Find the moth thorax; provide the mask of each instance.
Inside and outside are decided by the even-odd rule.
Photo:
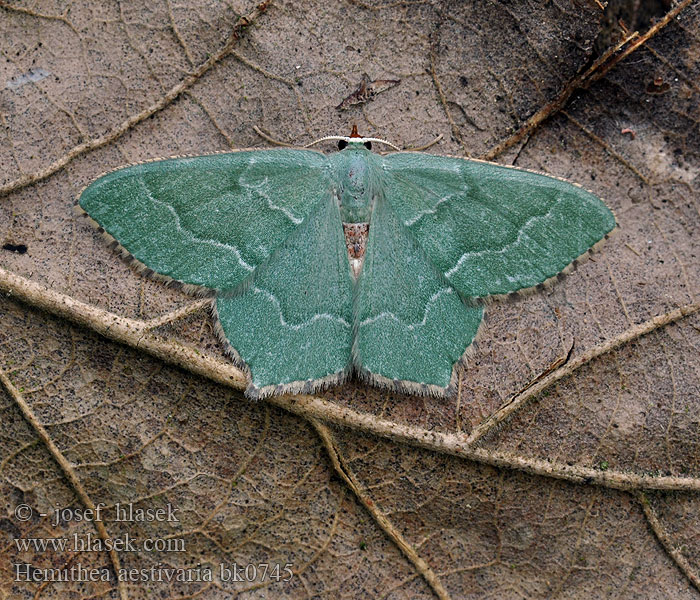
[[[353,275],[357,279],[362,268],[364,260],[366,246],[369,230],[369,223],[343,223],[344,232],[349,260]]]

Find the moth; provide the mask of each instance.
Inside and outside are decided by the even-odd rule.
[[[482,322],[484,300],[549,282],[616,228],[615,216],[599,198],[577,185],[542,174],[482,161],[414,152],[372,153],[371,144],[383,140],[361,137],[354,126],[351,135],[324,138],[338,141],[339,151],[329,155],[310,149],[243,150],[209,155],[158,160],[120,168],[97,179],[80,193],[78,205],[141,266],[169,280],[213,291],[216,328],[236,363],[247,372],[249,397],[312,391],[344,380],[353,373],[372,384],[425,394],[446,395],[455,383],[455,367],[472,345]]]

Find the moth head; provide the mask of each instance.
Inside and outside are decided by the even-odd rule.
[[[351,143],[356,147],[361,143],[368,150],[372,150],[372,144],[371,140],[365,140],[361,138],[358,140],[352,140],[349,138],[342,138],[338,140],[338,149],[341,150],[345,149]]]
[[[309,147],[323,141],[337,140],[339,150],[341,151],[347,148],[354,149],[358,149],[363,147],[367,150],[372,150],[372,142],[376,142],[384,144],[398,151],[401,151],[398,147],[385,140],[378,138],[361,137],[357,130],[357,125],[354,124],[350,136],[326,136],[308,144],[304,147]]]
[[[369,138],[364,138],[359,135],[357,125],[358,124],[354,123],[349,137],[348,141],[354,141],[352,142],[362,143],[366,149],[371,150],[372,146],[371,139]]]

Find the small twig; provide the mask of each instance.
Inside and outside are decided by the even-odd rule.
[[[660,20],[641,35],[637,32],[627,35],[617,44],[611,47],[602,55],[584,72],[572,78],[555,99],[548,103],[538,111],[513,135],[497,145],[479,158],[486,160],[492,160],[533,132],[539,125],[564,107],[573,93],[579,89],[584,89],[604,76],[621,61],[644,44],[675,18],[683,10],[693,2],[693,0],[683,0],[672,9]]]
[[[261,129],[254,125],[253,128],[256,133],[261,137],[267,141],[275,145],[285,147],[293,148],[297,148],[297,146],[276,139],[272,137],[268,134],[262,131]]]
[[[435,139],[428,143],[422,146],[417,147],[413,147],[405,149],[405,151],[413,151],[417,152],[426,150],[436,144],[443,138],[443,134],[439,134]]]
[[[570,375],[584,365],[596,358],[612,351],[633,340],[700,310],[700,303],[694,303],[656,317],[626,330],[616,337],[590,349],[538,381],[534,382],[516,395],[497,411],[473,429],[467,441],[470,445],[478,442],[486,433],[502,423],[525,405],[531,399],[563,378]]]
[[[294,81],[271,72],[258,65],[248,58],[232,49],[229,52],[229,53],[252,70],[259,73],[265,77],[282,83],[292,89],[296,86]]]
[[[14,401],[22,413],[25,419],[46,447],[71,485],[73,489],[85,508],[94,512],[98,509],[78,478],[71,464],[56,445],[20,392],[14,385],[4,371],[0,368],[0,382]],[[117,581],[117,585],[121,600],[128,600],[128,596],[125,581],[119,578],[121,568],[118,553],[112,548],[108,552]],[[101,519],[92,521],[100,537],[107,547],[111,547],[109,535]]]
[[[166,4],[169,18],[170,22],[170,26],[179,44],[183,50],[188,61],[191,66],[194,65],[194,61],[193,57],[178,28],[175,17],[173,12],[172,5],[170,0],[166,0]]]
[[[432,52],[430,54],[430,73],[440,100],[451,128],[452,134],[456,141],[458,141],[466,153],[466,148],[461,136],[460,132],[450,112],[447,99],[444,93],[435,68],[435,58]]]
[[[565,106],[572,94],[577,90],[585,87],[594,73],[608,60],[626,44],[639,34],[635,32],[610,48],[602,55],[585,71],[572,78],[555,99],[549,102],[527,120],[516,133],[495,146],[479,158],[486,160],[492,160],[516,144],[529,135],[546,120]]]
[[[657,539],[666,552],[683,574],[692,584],[700,592],[700,579],[691,564],[686,558],[673,544],[663,525],[658,518],[650,504],[649,500],[644,492],[640,491],[635,495],[641,506],[648,523]]]
[[[212,302],[212,298],[205,298],[200,300],[190,303],[180,308],[158,317],[143,321],[145,330],[151,330],[163,325],[167,324],[186,317],[194,313],[203,308],[211,306]]]
[[[438,577],[424,559],[420,557],[413,547],[387,517],[382,513],[363,488],[338,451],[330,429],[316,419],[310,419],[324,446],[335,471],[345,482],[356,497],[370,514],[376,523],[414,566],[418,572],[425,580],[440,600],[449,600],[450,596]]]
[[[592,75],[590,81],[596,81],[604,76],[622,60],[648,41],[682,12],[686,8],[695,0],[682,0],[657,22],[644,33],[641,36],[635,35],[635,39],[619,54],[615,56],[598,70],[598,72]]]
[[[571,345],[565,356],[559,358],[552,363],[547,368],[515,394],[510,397],[497,411],[484,421],[473,428],[467,439],[467,443],[474,444],[483,437],[490,431],[496,427],[513,413],[507,410],[514,403],[518,403],[523,404],[522,397],[530,398],[529,391],[539,382],[543,380],[562,366],[567,363],[573,350],[574,344],[573,339]]]

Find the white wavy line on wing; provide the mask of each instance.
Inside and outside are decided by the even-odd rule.
[[[429,214],[435,214],[437,211],[439,206],[455,196],[453,194],[446,196],[442,197],[434,204],[432,208],[423,210],[410,219],[406,220],[404,223],[405,226],[410,227],[423,217]]]
[[[164,206],[173,215],[176,229],[194,242],[208,244],[231,251],[236,255],[239,264],[246,270],[252,272],[255,268],[250,265],[243,259],[241,254],[237,247],[217,241],[217,240],[199,238],[189,231],[182,227],[179,216],[173,207],[167,203],[156,199],[143,181],[140,182],[148,197],[154,204]]]
[[[255,190],[266,199],[268,206],[271,210],[276,210],[281,212],[296,225],[302,224],[303,219],[297,217],[288,209],[275,204],[273,202],[270,197],[262,188],[268,184],[268,178],[266,175],[263,180],[256,184],[248,183],[244,182],[243,180],[247,170],[257,162],[254,157],[251,156],[248,164],[245,169],[238,178],[239,184],[244,188],[250,191]]]
[[[320,313],[316,314],[307,321],[294,325],[287,323],[282,313],[280,302],[273,294],[266,290],[253,286],[252,291],[257,294],[261,294],[267,297],[268,300],[274,304],[279,314],[280,322],[282,326],[296,331],[305,327],[320,319],[325,319],[335,321],[341,324],[347,328],[350,328],[350,324],[341,317],[327,313]]]
[[[431,306],[440,296],[447,294],[454,293],[454,289],[446,287],[439,290],[431,296],[426,304],[423,318],[421,321],[414,323],[406,324],[392,312],[388,311],[384,311],[372,317],[367,318],[360,323],[360,327],[370,324],[383,318],[390,318],[407,326],[407,329],[411,330],[425,325]]]
[[[488,254],[502,254],[512,247],[519,243],[524,235],[527,235],[526,229],[535,221],[548,219],[559,202],[555,202],[544,215],[536,215],[529,218],[519,231],[518,235],[515,240],[507,244],[502,248],[498,250],[489,249],[473,252],[466,252],[460,257],[455,266],[444,273],[445,277],[449,278],[457,272],[462,265],[469,257],[480,256]]]
[[[466,191],[466,189],[461,189],[457,192],[452,193],[445,196],[439,197],[436,193],[422,185],[409,181],[401,177],[400,173],[391,173],[396,180],[413,187],[428,194],[430,194],[438,198],[437,202],[430,208],[420,211],[413,217],[404,221],[404,225],[408,227],[412,226],[424,216],[428,214],[435,214],[440,205],[455,197],[457,193]],[[458,172],[458,168],[451,168],[450,171]]]
[[[296,225],[302,224],[303,219],[297,217],[288,209],[280,206],[273,203],[270,196],[262,189],[256,189],[261,188],[267,184],[268,178],[266,177],[258,186],[246,186],[243,184],[248,190],[255,188],[258,193],[265,198],[268,206],[272,210],[276,210],[281,212],[291,221]]]

